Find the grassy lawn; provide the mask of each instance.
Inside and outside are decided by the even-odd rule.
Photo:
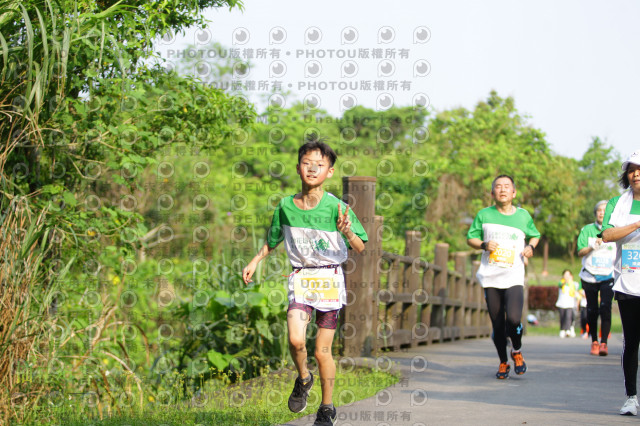
[[[557,285],[562,276],[562,273],[566,268],[572,271],[575,280],[579,280],[578,276],[582,267],[581,262],[581,258],[575,256],[572,265],[570,257],[563,258],[551,257],[548,260],[547,270],[548,274],[547,276],[543,276],[542,271],[543,259],[541,254],[536,253],[536,256],[530,259],[528,268],[527,269],[527,277],[530,285],[540,285],[544,286]]]
[[[527,335],[534,336],[558,336],[560,329],[558,320],[551,322],[542,322],[538,325],[527,324]],[[611,333],[616,334],[621,334],[622,332],[621,320],[617,308],[615,300],[613,303],[612,322]],[[580,331],[579,317],[575,326],[576,333],[579,335]]]
[[[293,387],[294,373],[287,371],[257,379],[252,383],[229,387],[211,394],[207,397],[193,400],[190,405],[164,405],[158,402],[151,403],[145,410],[130,410],[104,420],[99,420],[96,413],[80,412],[70,405],[56,416],[61,425],[130,425],[182,425],[268,425],[281,424],[316,412],[320,404],[321,396],[319,382],[316,372],[316,381],[309,395],[307,408],[301,413],[290,413],[287,404],[288,398]],[[399,377],[390,373],[363,368],[357,368],[350,371],[341,371],[339,366],[336,376],[334,391],[334,403],[337,407],[373,396],[379,391],[398,382]]]
[[[542,267],[543,261],[541,253],[530,259],[530,263],[527,269],[528,285],[554,286],[558,285],[562,275],[563,270],[568,269],[572,271],[575,280],[579,281],[579,273],[581,269],[581,258],[575,255],[573,264],[568,256],[563,258],[555,257],[548,258],[547,276],[542,276]],[[538,326],[527,324],[527,334],[532,335],[542,335],[557,336],[559,332],[559,320],[553,321],[542,321]],[[622,333],[621,323],[617,303],[614,299],[612,309],[612,326],[611,333]],[[576,318],[576,333],[579,333],[579,318]],[[531,310],[530,313],[535,313]]]

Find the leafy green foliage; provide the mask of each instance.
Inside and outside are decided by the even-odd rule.
[[[440,190],[432,205],[434,209],[426,215],[428,221],[437,223],[437,237],[449,243],[456,249],[463,249],[466,231],[474,215],[479,209],[492,204],[490,190],[492,181],[498,174],[508,174],[514,178],[518,193],[515,203],[528,210],[532,215],[539,230],[552,244],[572,250],[585,211],[595,202],[591,198],[597,193],[606,199],[611,192],[610,182],[612,174],[611,164],[618,161],[609,149],[596,140],[581,162],[554,154],[550,149],[541,131],[530,126],[522,116],[518,114],[513,99],[500,97],[493,91],[487,100],[479,103],[472,112],[463,108],[441,112],[429,123],[430,141],[440,148],[439,154],[446,160],[443,168],[434,170],[440,181]],[[591,182],[587,189],[586,181]],[[596,170],[595,176],[589,174]]]
[[[30,210],[44,212],[42,229],[49,230],[12,254],[23,256],[36,240],[45,254],[40,262],[53,272],[42,277],[42,293],[37,292],[38,335],[50,353],[18,373],[22,384],[36,377],[53,386],[46,404],[60,404],[58,395],[73,391],[101,401],[85,408],[93,416],[122,414],[134,406],[144,407],[149,398],[191,399],[208,386],[222,386],[278,368],[287,358],[283,328],[285,293],[280,276],[287,268],[284,258],[274,256],[256,274],[257,286],[242,285],[238,272],[259,247],[279,198],[299,191],[296,151],[309,132],[327,137],[339,156],[335,174],[325,187],[340,198],[344,176],[369,175],[377,177],[376,213],[384,216],[383,249],[400,252],[405,231],[417,229],[427,234],[422,251],[429,257],[436,241],[447,241],[456,249],[465,248],[464,235],[474,213],[490,203],[489,184],[498,173],[512,174],[518,185],[518,202],[532,213],[540,230],[555,244],[569,247],[595,201],[589,197],[605,198],[615,190],[615,153],[596,138],[580,162],[552,154],[541,130],[531,127],[515,108],[513,99],[492,94],[471,111],[462,108],[439,112],[434,118],[420,108],[392,108],[384,113],[357,106],[338,118],[297,103],[287,109],[270,109],[258,117],[247,101],[196,79],[165,70],[154,61],[153,41],[164,34],[203,24],[202,7],[240,6],[239,1],[74,1],[0,0],[0,53],[3,63],[0,81],[0,135],[7,148],[0,156],[0,210],[18,201],[28,203]],[[232,64],[222,61],[214,75],[223,78]],[[196,236],[195,224],[210,234],[200,241]],[[15,326],[2,330],[2,342],[11,342],[8,334]],[[18,310],[32,302],[18,300]]]
[[[389,251],[402,252],[405,230],[421,230],[426,236],[422,248],[423,255],[430,256],[436,241],[448,242],[455,250],[466,250],[465,235],[472,218],[479,209],[492,204],[489,185],[498,174],[510,174],[515,178],[518,191],[516,203],[531,212],[539,229],[555,248],[571,252],[582,222],[589,221],[595,197],[607,198],[614,194],[617,157],[611,149],[598,142],[579,161],[553,154],[541,131],[530,126],[518,112],[512,99],[492,94],[472,111],[461,108],[440,112],[431,118],[421,109],[393,108],[382,113],[357,106],[338,119],[321,110],[308,110],[301,104],[294,104],[288,109],[269,109],[259,117],[258,123],[250,131],[237,133],[232,143],[212,151],[205,161],[211,170],[225,170],[202,193],[212,202],[211,233],[230,242],[231,246],[212,245],[206,252],[206,256],[219,257],[225,252],[240,264],[253,255],[251,237],[264,238],[275,205],[281,197],[299,192],[299,179],[296,173],[297,151],[306,134],[315,133],[326,138],[338,154],[335,175],[325,183],[325,189],[341,197],[341,177],[364,174],[377,177],[376,214],[384,216],[383,247]],[[179,206],[187,206],[192,202],[188,194],[178,188],[180,177],[176,174],[170,194]],[[185,173],[194,162],[189,156],[178,158],[166,156]],[[155,220],[151,211],[144,206],[141,210],[147,221]]]
[[[15,2],[5,1],[8,12],[4,15],[0,31],[11,55],[4,64],[0,94],[2,112],[16,119],[0,123],[0,133],[12,148],[4,154],[2,184],[5,197],[0,200],[4,208],[14,196],[28,196],[38,209],[47,205],[51,212],[48,221],[56,225],[64,236],[61,255],[69,250],[80,250],[79,263],[96,254],[85,250],[88,233],[96,240],[103,236],[115,237],[125,231],[141,238],[148,231],[139,215],[122,200],[128,190],[136,189],[140,180],[135,177],[155,161],[154,152],[163,146],[180,142],[206,150],[220,145],[240,129],[250,126],[254,116],[253,108],[243,99],[212,88],[200,82],[143,62],[153,56],[151,45],[158,36],[192,25],[203,25],[201,7],[240,5],[235,1],[208,1],[186,4],[169,1],[151,3],[138,1],[103,2],[85,1],[44,2],[28,1],[14,7]]]
[[[233,372],[233,381],[256,377],[270,370],[276,370],[284,365],[288,355],[285,330],[287,295],[281,282],[268,280],[259,286],[245,287],[239,274],[227,274],[226,284],[219,281],[205,290],[199,290],[192,299],[181,304],[174,317],[186,323],[186,329],[181,341],[177,348],[177,370],[186,372],[188,378],[204,380]],[[192,367],[199,361],[207,360],[207,374],[203,375]]]
[[[619,194],[620,189],[617,182],[620,171],[621,159],[619,153],[615,152],[614,147],[609,146],[598,137],[594,137],[589,147],[581,159],[578,163],[579,175],[578,187],[579,193],[585,201],[580,211],[580,219],[585,224],[592,222],[594,219],[593,209],[598,201],[603,199],[607,200]]]
[[[40,236],[46,257],[41,262],[52,271],[71,270],[74,275],[89,281],[64,280],[58,289],[55,274],[43,275],[41,285],[45,293],[37,300],[13,300],[14,307],[25,309],[21,304],[38,303],[38,319],[44,326],[64,330],[59,340],[46,333],[38,333],[39,345],[53,344],[49,355],[61,362],[69,361],[75,374],[84,358],[94,367],[101,365],[93,351],[115,361],[121,374],[112,376],[122,390],[141,385],[134,372],[136,366],[123,336],[110,335],[109,330],[127,321],[129,312],[108,298],[115,295],[101,287],[106,283],[122,284],[135,265],[132,258],[141,247],[141,238],[149,232],[127,194],[139,187],[138,173],[155,162],[154,153],[160,146],[180,141],[207,150],[224,143],[238,129],[249,127],[255,113],[245,101],[209,87],[196,80],[179,76],[151,63],[153,42],[161,35],[205,22],[201,13],[203,7],[240,6],[238,1],[202,0],[188,3],[175,1],[146,2],[135,0],[112,1],[32,0],[27,1],[1,0],[0,5],[0,50],[3,65],[0,77],[0,136],[6,148],[0,155],[0,208],[4,211],[14,203],[25,203],[28,211],[45,212],[41,226],[49,231]],[[99,367],[95,376],[85,375],[77,387],[110,394],[113,383]],[[85,305],[77,311],[69,310],[59,298],[64,294]],[[125,308],[136,293],[125,290],[116,295]],[[1,329],[3,342],[10,329]],[[27,405],[38,401],[38,396],[28,400]],[[59,307],[61,318],[54,315]]]

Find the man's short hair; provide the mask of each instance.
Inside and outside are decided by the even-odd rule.
[[[305,143],[299,148],[298,155],[298,164],[300,164],[301,158],[306,154],[310,152],[318,150],[323,157],[327,157],[330,163],[330,167],[333,167],[337,159],[337,155],[333,149],[325,142],[328,139],[324,138],[319,138],[315,135],[310,135]]]
[[[497,176],[493,181],[491,187],[491,191],[493,194],[495,187],[496,181],[501,178],[507,178],[511,181],[514,191],[516,190],[516,185],[513,178],[511,176],[504,174]]]

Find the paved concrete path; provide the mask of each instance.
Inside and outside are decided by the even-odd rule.
[[[466,340],[420,347],[389,355],[398,365],[404,377],[401,382],[368,399],[338,408],[338,425],[379,425],[495,424],[520,425],[640,423],[640,417],[621,416],[617,413],[625,400],[622,371],[620,365],[622,337],[614,334],[610,340],[609,357],[596,357],[588,354],[590,341],[579,338],[563,339],[556,337],[523,337],[523,352],[528,368],[527,374],[516,376],[512,370],[509,380],[496,380],[495,375],[499,362],[491,339]],[[287,424],[299,426],[312,424],[316,417],[315,413]]]

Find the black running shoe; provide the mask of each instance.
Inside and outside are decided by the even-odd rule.
[[[316,419],[313,425],[316,426],[333,426],[337,419],[337,412],[335,408],[336,407],[320,406],[319,410],[318,410]]]
[[[296,378],[293,390],[289,398],[288,403],[289,410],[295,413],[301,412],[306,408],[307,404],[307,399],[309,392],[312,387],[314,381],[313,376],[311,372],[309,372],[310,378],[305,385],[300,377]]]

